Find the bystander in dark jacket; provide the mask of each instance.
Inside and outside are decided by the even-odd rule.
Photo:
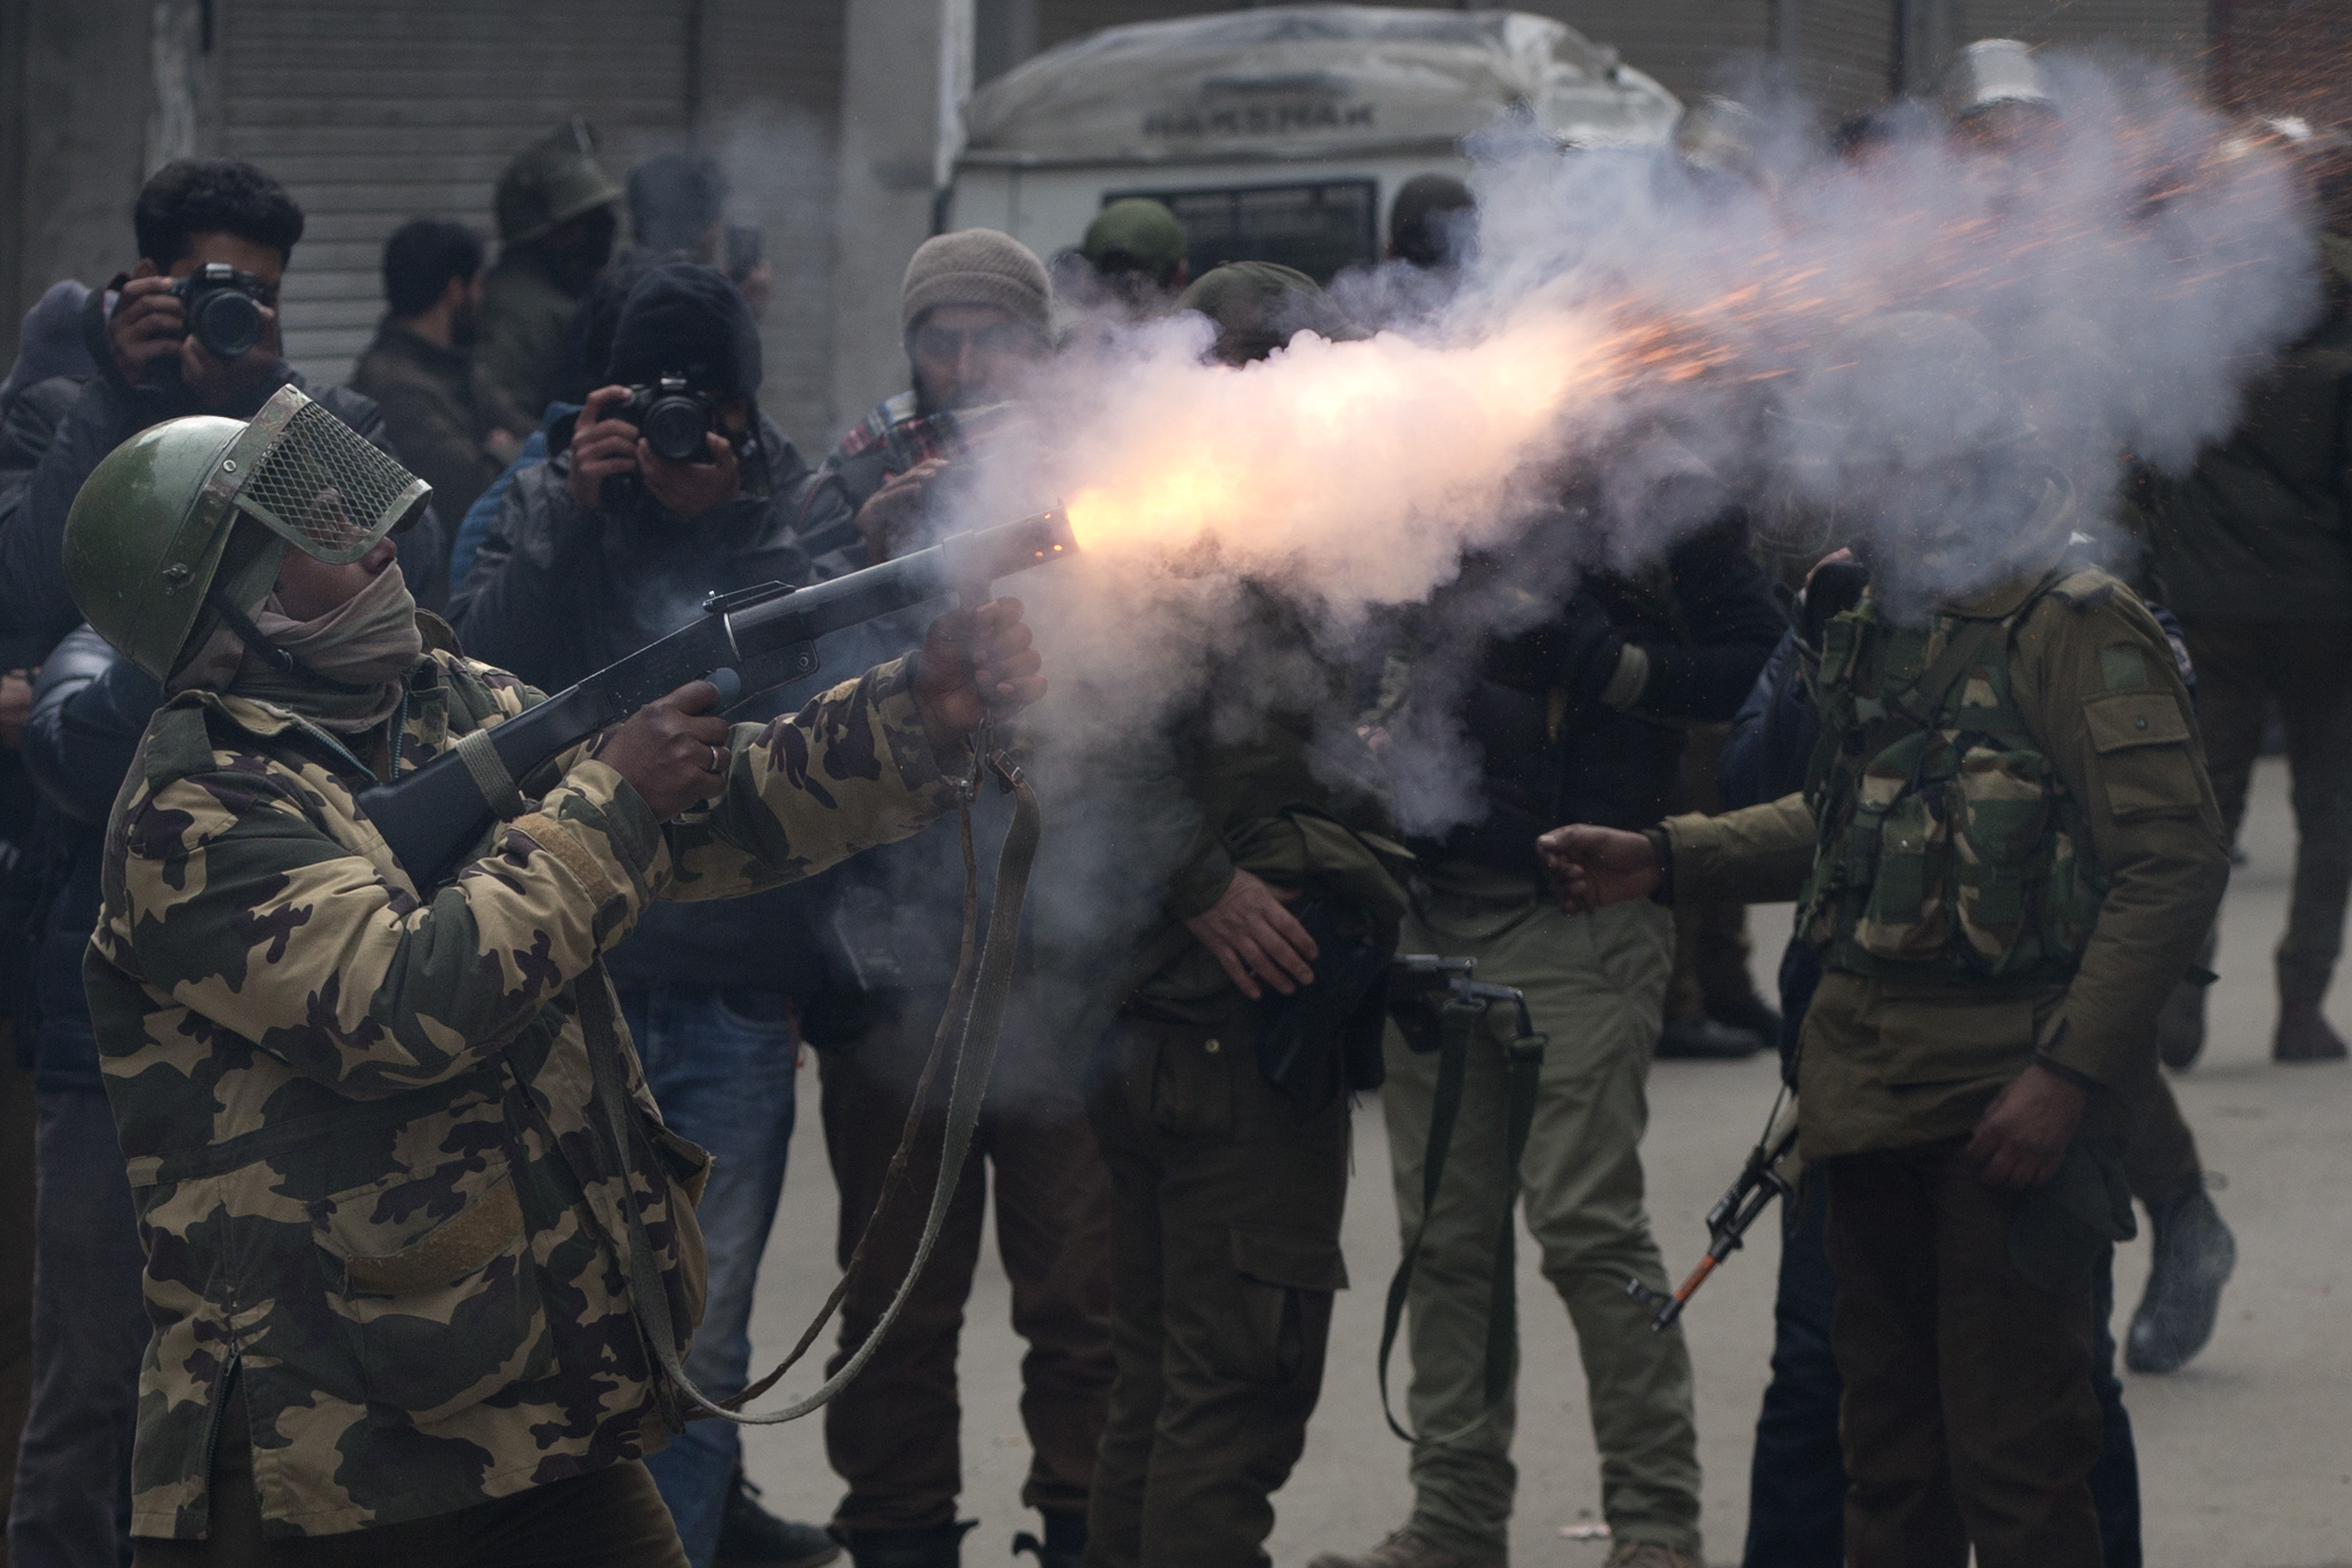
[[[808,581],[807,556],[792,542],[805,526],[845,520],[846,507],[756,407],[761,344],[747,308],[724,275],[684,262],[657,268],[637,279],[605,333],[590,405],[549,426],[547,461],[515,473],[450,611],[469,651],[551,692],[576,681],[697,617],[707,595],[775,581]],[[712,1265],[706,1311],[685,1367],[698,1384],[723,1397],[748,1381],[752,1286],[781,1193],[793,1115],[799,1012],[825,977],[809,887],[797,883],[726,903],[650,908],[605,959],[652,1089],[670,1127],[710,1150],[718,1161],[698,1209]],[[702,1421],[647,1462],[695,1568],[749,1553],[735,1534],[747,1520],[765,1536],[799,1542],[792,1560],[825,1550],[820,1531],[764,1516],[741,1487],[737,1428]],[[665,465],[614,416],[618,387],[653,383],[673,374],[708,400],[719,427],[690,492],[669,484],[688,464]],[[738,720],[786,712],[798,696],[789,689],[731,714]],[[731,465],[734,491],[688,514],[660,498],[720,491]],[[637,452],[628,470],[591,479],[624,444]]]
[[[457,224],[422,219],[406,224],[387,241],[383,266],[389,313],[354,368],[350,385],[381,407],[388,436],[407,467],[433,487],[437,514],[447,522],[460,518],[505,466],[498,451],[512,452],[527,431],[503,432],[478,407],[473,383],[473,347],[478,330],[483,249],[479,240]]]
[[[2200,681],[2200,710],[2210,777],[2228,830],[2234,837],[2243,817],[2255,758],[2273,703],[2284,728],[2298,838],[2288,925],[2275,954],[2280,1006],[2273,1052],[2282,1061],[2341,1060],[2347,1047],[2321,1011],[2344,943],[2347,899],[2352,899],[2352,212],[2319,238],[2326,314],[2248,394],[2240,425],[2179,481],[2149,480],[2141,498],[2161,597],[2180,618]],[[2193,1047],[2166,1054],[2177,1067],[2194,1058]]]

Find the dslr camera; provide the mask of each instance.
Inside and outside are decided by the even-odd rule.
[[[264,279],[223,262],[210,262],[172,284],[171,292],[182,301],[190,333],[209,353],[225,362],[240,358],[258,342],[264,329],[261,307],[269,301],[271,289]]]
[[[718,427],[717,409],[705,393],[691,389],[685,376],[666,375],[654,384],[633,386],[627,400],[611,410],[606,416],[633,423],[655,453],[669,462],[709,461],[706,437]]]
[[[708,394],[692,388],[683,375],[665,375],[653,384],[631,386],[627,400],[608,408],[603,416],[632,423],[656,456],[674,462],[711,462],[706,437],[719,427],[717,409]],[[608,476],[601,485],[601,502],[610,511],[635,508],[646,494],[642,475],[633,470]]]

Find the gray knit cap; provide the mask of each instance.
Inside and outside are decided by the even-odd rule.
[[[911,333],[927,312],[943,305],[991,306],[1034,328],[1042,337],[1049,332],[1049,284],[1045,268],[1034,253],[1008,235],[990,229],[973,228],[931,237],[919,246],[908,263],[902,286],[902,331]]]

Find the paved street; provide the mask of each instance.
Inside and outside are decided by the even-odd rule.
[[[2213,1346],[2186,1372],[2167,1379],[2126,1378],[2141,1454],[2148,1563],[2217,1568],[2344,1568],[2352,1559],[2352,1221],[2344,1206],[2352,1191],[2352,1068],[2276,1068],[2266,1059],[2273,1015],[2269,952],[2283,921],[2292,845],[2282,765],[2266,762],[2256,783],[2249,864],[2238,872],[2228,905],[2206,1059],[2176,1084],[2210,1166],[2229,1181],[2218,1202],[2241,1239],[2242,1262]],[[1381,1423],[1372,1370],[1382,1289],[1397,1251],[1386,1150],[1376,1107],[1360,1108],[1346,1247],[1354,1287],[1339,1300],[1325,1393],[1301,1466],[1282,1495],[1273,1555],[1286,1566],[1327,1547],[1361,1548],[1403,1517],[1403,1449]],[[1518,1563],[1598,1568],[1606,1548],[1561,1535],[1597,1520],[1598,1484],[1573,1335],[1521,1246],[1524,1360],[1517,1453],[1522,1477],[1512,1544]],[[1710,1560],[1736,1563],[1747,1511],[1749,1438],[1767,1370],[1777,1228],[1769,1222],[1700,1296],[1687,1321],[1697,1368]],[[1736,1065],[1661,1063],[1652,1079],[1654,1121],[1646,1146],[1654,1216],[1672,1272],[1686,1270],[1705,1243],[1702,1217],[1753,1141],[1773,1091],[1774,1066],[1761,1058]],[[1016,1415],[1019,1343],[1010,1331],[1005,1281],[992,1255],[983,1262],[964,1342],[966,1514],[983,1521],[965,1546],[971,1564],[1002,1563],[1013,1531],[1035,1525],[1018,1502],[1028,1454]],[[764,1368],[788,1343],[831,1285],[834,1202],[822,1150],[813,1065],[804,1068],[800,1120],[785,1203],[762,1279],[755,1360]],[[784,1513],[823,1520],[839,1496],[814,1419],[747,1438],[749,1472]],[[2147,1263],[2144,1237],[2117,1259],[2118,1333],[2137,1298]],[[1758,971],[1769,974],[1788,925],[1786,909],[1757,910]],[[2352,984],[2338,984],[2330,1010],[2339,1028],[2352,1029]]]

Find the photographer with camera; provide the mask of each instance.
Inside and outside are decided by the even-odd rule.
[[[725,276],[708,267],[672,261],[639,277],[609,328],[595,331],[600,384],[578,416],[551,427],[550,460],[516,475],[451,611],[468,648],[546,690],[567,686],[693,617],[705,593],[805,578],[805,557],[787,542],[805,517],[848,511],[756,406],[761,344],[747,307]],[[747,1381],[752,1288],[781,1193],[794,1110],[799,1000],[815,983],[797,969],[812,950],[805,889],[786,887],[726,904],[669,904],[649,909],[607,961],[652,1089],[669,1124],[719,1158],[698,1209],[709,1252],[709,1300],[686,1366],[699,1385],[723,1395]],[[839,1553],[822,1530],[770,1517],[742,1486],[736,1427],[698,1421],[648,1464],[696,1568],[719,1558],[811,1567]]]
[[[281,385],[295,384],[372,445],[393,453],[378,405],[342,387],[311,388],[281,357],[278,300],[280,281],[304,226],[304,215],[281,184],[250,163],[217,159],[173,161],[149,178],[132,211],[141,260],[108,288],[120,292],[110,316],[100,289],[85,308],[84,325],[99,369],[56,431],[16,510],[0,526],[0,617],[16,635],[46,649],[81,622],[68,588],[59,554],[67,513],[84,479],[107,454],[139,432],[167,419],[200,413],[249,418]],[[428,514],[398,542],[403,570],[421,603],[436,607],[446,593],[446,538],[437,517]]]

